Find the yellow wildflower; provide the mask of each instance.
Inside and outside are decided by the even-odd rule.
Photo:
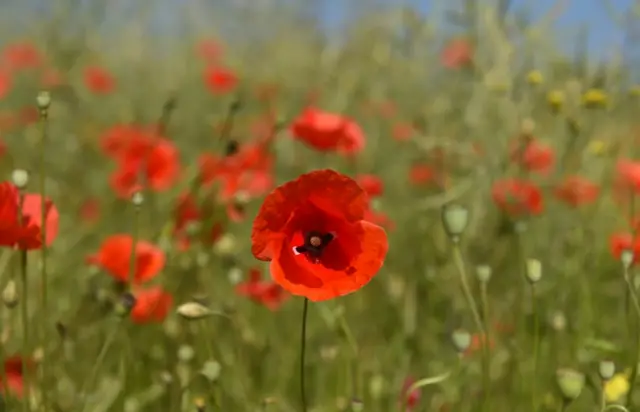
[[[540,85],[544,80],[543,75],[537,70],[531,70],[527,75],[527,82],[532,85]]]
[[[608,102],[608,98],[607,93],[600,89],[589,89],[583,94],[582,99],[582,103],[587,107],[601,107],[605,106]]]
[[[587,148],[587,152],[592,155],[596,156],[600,156],[604,154],[608,151],[609,147],[609,143],[603,140],[596,139],[589,141]]]
[[[547,102],[550,107],[555,111],[555,110],[559,110],[562,105],[563,105],[565,101],[565,97],[564,93],[560,90],[552,90],[547,93]]]
[[[609,380],[605,382],[604,387],[604,392],[606,400],[611,403],[620,402],[628,393],[630,389],[629,377],[630,373],[629,372],[625,372],[616,374]]]

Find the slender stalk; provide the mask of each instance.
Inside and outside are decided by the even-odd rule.
[[[539,320],[537,304],[535,284],[531,284],[531,298],[533,322],[533,368],[531,384],[531,402],[532,412],[537,412],[537,378],[539,358]]]
[[[90,372],[81,389],[80,393],[83,398],[82,404],[82,408],[78,409],[80,411],[85,411],[88,397],[86,392],[92,385],[109,350],[118,334],[121,320],[118,320],[105,340]]]
[[[625,282],[627,286],[628,295],[633,305],[636,315],[635,330],[636,328],[635,339],[635,358],[633,363],[632,372],[630,379],[630,388],[634,388],[637,380],[638,370],[638,364],[640,361],[640,331],[637,330],[640,322],[640,303],[634,286],[630,276],[629,266],[624,264],[624,272],[623,274]],[[627,400],[627,406],[630,407],[633,405],[633,389],[629,393]]]
[[[48,134],[48,102],[44,102],[39,111],[40,117],[41,138],[40,147],[40,176],[41,216],[41,238],[42,236],[40,273],[41,281],[41,306],[40,337],[45,345],[50,341],[48,334],[49,329],[48,288],[47,261],[47,226],[46,221],[47,217],[46,186],[46,157]],[[49,401],[49,397],[48,363],[46,347],[43,347],[44,355],[41,363],[42,377],[42,406],[44,412],[48,411]]]
[[[358,397],[362,394],[360,392],[361,390],[360,385],[361,381],[360,370],[358,362],[359,351],[357,342],[345,318],[343,313],[339,318],[339,325],[344,335],[346,342],[350,348],[352,353],[353,358],[353,362],[352,369],[353,367],[352,389],[354,397]]]
[[[600,396],[600,411],[605,411],[607,406],[606,394],[605,390],[605,386],[606,382],[602,382]]]
[[[23,337],[21,359],[24,378],[24,391],[22,399],[22,406],[23,412],[29,412],[30,408],[29,400],[30,398],[30,391],[32,382],[30,370],[29,359],[31,357],[30,350],[29,310],[28,305],[29,292],[28,273],[28,261],[27,250],[23,248],[18,242],[19,254],[19,270],[22,286],[20,307],[21,305],[21,313],[22,333]],[[23,217],[22,210],[24,202],[24,196],[21,191],[19,199],[18,220],[21,227],[23,224]]]
[[[467,301],[468,306],[471,311],[477,328],[484,337],[485,335],[485,330],[474,298],[470,287],[468,283],[464,261],[460,246],[457,242],[453,244],[453,254],[456,267],[457,267],[463,292]]]
[[[491,376],[490,378],[491,357],[489,345],[491,341],[490,330],[490,324],[489,309],[487,291],[487,282],[480,282],[481,296],[481,305],[483,316],[484,335],[483,348],[483,363],[482,368],[484,392],[483,405],[483,411],[491,411],[490,400],[491,399],[490,392],[490,384]]]
[[[309,301],[308,298],[304,298],[302,317],[301,334],[300,337],[300,382],[300,392],[301,412],[307,412],[307,402],[305,388],[305,366],[306,344],[307,317]]]

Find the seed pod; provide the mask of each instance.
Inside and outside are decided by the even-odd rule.
[[[180,305],[177,309],[177,313],[184,318],[190,320],[196,320],[204,318],[212,315],[213,313],[210,309],[203,305],[197,302],[190,302]]]

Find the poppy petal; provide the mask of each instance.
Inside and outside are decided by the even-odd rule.
[[[270,266],[272,278],[285,289],[296,295],[304,296],[313,301],[322,301],[345,295],[356,291],[369,282],[382,266],[388,249],[388,243],[386,233],[381,227],[365,221],[357,222],[360,235],[361,249],[360,253],[354,257],[350,265],[343,271],[331,270],[319,264],[313,264],[302,259],[297,259],[292,250],[286,242],[276,242],[276,258],[272,261]]]
[[[266,197],[254,222],[252,232],[252,252],[257,259],[264,260],[271,260],[275,254],[272,248],[272,244],[282,240],[282,232],[293,213],[297,209],[304,203],[309,202],[329,214],[340,217],[349,222],[355,222],[362,219],[367,208],[367,197],[365,192],[354,180],[335,171],[328,169],[314,171],[303,175],[277,188]]]

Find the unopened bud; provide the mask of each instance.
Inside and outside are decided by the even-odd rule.
[[[585,384],[585,375],[572,369],[559,369],[556,373],[556,380],[561,394],[566,402],[571,402],[580,396]]]
[[[205,378],[211,382],[216,381],[219,377],[221,373],[221,364],[214,360],[208,360],[203,366],[200,372]]]
[[[49,92],[47,91],[42,91],[37,94],[36,101],[37,105],[41,112],[45,112],[49,107],[51,103],[51,96]]]
[[[620,259],[622,263],[625,268],[629,268],[632,264],[634,259],[634,253],[632,250],[626,249],[622,251],[620,255]]]
[[[14,308],[19,302],[16,284],[15,280],[9,280],[2,292],[2,299],[5,306],[9,308]]]
[[[467,227],[469,219],[469,212],[467,208],[457,204],[450,204],[443,207],[442,214],[442,219],[445,230],[452,240],[456,242],[458,241],[460,236]]]
[[[204,318],[212,315],[212,311],[205,306],[197,302],[189,302],[181,305],[176,310],[179,315],[186,319],[191,320],[196,320]]]
[[[598,372],[600,377],[603,381],[607,381],[611,379],[615,374],[616,370],[615,363],[610,360],[603,360],[599,362],[598,368]]]
[[[191,346],[184,344],[179,347],[178,352],[178,359],[183,362],[187,362],[191,361],[194,357],[195,356],[195,352],[193,348]]]
[[[197,412],[204,412],[205,410],[206,403],[203,397],[196,397],[194,401],[194,405]]]
[[[561,332],[565,330],[567,325],[567,322],[566,317],[563,312],[558,311],[554,313],[553,313],[551,317],[550,322],[552,329],[557,332]]]
[[[540,261],[536,259],[527,259],[526,264],[526,272],[525,272],[527,280],[532,284],[539,282],[542,277],[542,265]]]
[[[25,189],[29,181],[29,174],[26,170],[22,169],[17,169],[13,170],[12,175],[11,174],[13,184],[19,189]]]
[[[131,200],[132,204],[136,206],[140,206],[143,204],[144,200],[144,196],[142,192],[138,191],[134,192],[131,198]]]
[[[467,331],[462,329],[458,329],[453,332],[451,336],[452,342],[454,346],[459,353],[465,353],[470,346],[471,342],[471,334]]]
[[[361,399],[357,398],[352,398],[351,403],[351,411],[354,412],[362,412],[364,409],[364,403]]]
[[[492,274],[492,270],[490,266],[488,265],[478,265],[476,268],[476,275],[479,281],[483,283],[487,283],[490,279]]]
[[[135,306],[137,302],[136,297],[132,294],[126,291],[120,298],[116,305],[115,309],[117,314],[122,317],[128,316],[131,311]]]

